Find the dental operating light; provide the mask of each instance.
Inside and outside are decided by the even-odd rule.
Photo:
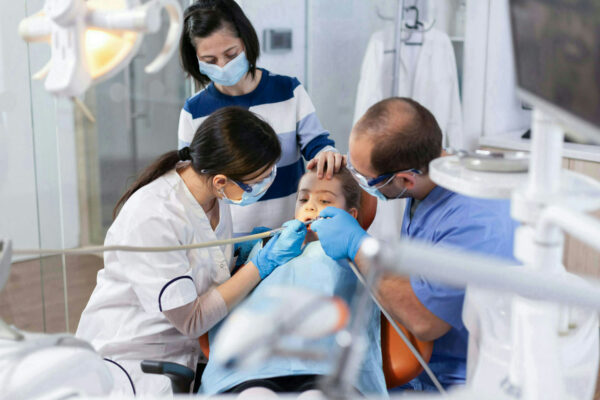
[[[43,10],[21,21],[18,34],[27,42],[47,42],[51,48],[51,58],[48,64],[33,76],[34,79],[45,79],[45,88],[55,95],[73,97],[81,94],[92,85],[109,78],[125,68],[139,50],[144,34],[157,32],[161,25],[161,9],[165,9],[169,16],[169,27],[164,45],[157,57],[145,67],[145,73],[155,73],[164,67],[176,50],[182,28],[182,9],[176,0],[151,0],[143,4],[138,0],[46,0]]]

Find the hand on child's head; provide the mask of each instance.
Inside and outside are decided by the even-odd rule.
[[[336,172],[337,173],[346,163],[346,156],[336,151],[322,151],[315,156],[307,165],[307,169],[316,172],[319,179],[324,177],[328,180],[331,180]]]

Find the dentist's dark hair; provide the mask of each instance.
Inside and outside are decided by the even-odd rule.
[[[194,39],[206,38],[224,28],[242,40],[246,57],[250,66],[249,71],[254,79],[256,71],[256,61],[261,53],[257,34],[254,28],[238,4],[233,0],[198,0],[184,11],[184,25],[179,45],[181,66],[187,74],[195,79],[202,88],[211,82],[209,77],[201,73],[199,68]]]
[[[171,151],[164,154],[142,172],[117,203],[113,211],[113,219],[117,215],[119,210],[136,191],[155,180],[176,167],[179,162],[188,161],[196,173],[209,178],[218,174],[222,174],[233,180],[250,180],[261,175],[280,158],[281,150],[279,139],[271,126],[255,114],[243,108],[231,106],[222,108],[212,113],[198,128],[190,145],[184,149]]]

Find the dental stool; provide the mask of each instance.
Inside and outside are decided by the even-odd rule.
[[[387,388],[391,389],[402,385],[417,377],[423,371],[422,367],[394,328],[382,313],[381,318],[381,343],[383,367]],[[171,380],[174,393],[188,393],[195,376],[194,371],[184,366],[168,362],[144,360],[141,364],[141,368],[146,373],[150,373],[166,375]],[[361,201],[361,210],[358,216],[358,220],[363,229],[368,229],[375,217],[377,206],[377,199],[363,191]],[[399,324],[400,328],[411,343],[419,352],[425,361],[429,362],[433,349],[433,342],[425,342],[417,340],[406,328]],[[210,350],[208,340],[208,333],[198,339],[204,356],[208,359]],[[201,378],[201,373],[197,380]]]

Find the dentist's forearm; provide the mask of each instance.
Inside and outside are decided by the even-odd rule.
[[[414,334],[418,340],[427,341],[435,340],[447,333],[451,326],[439,318],[423,305],[413,291],[409,278],[384,274],[378,282],[376,290],[376,295],[382,306],[390,313],[393,318]],[[355,258],[354,262],[357,267],[363,276],[367,276],[370,266],[363,254],[359,249]]]
[[[228,310],[230,310],[247,296],[258,284],[261,280],[258,269],[251,260],[237,271],[238,272],[225,282],[217,287],[217,289],[223,298]]]

